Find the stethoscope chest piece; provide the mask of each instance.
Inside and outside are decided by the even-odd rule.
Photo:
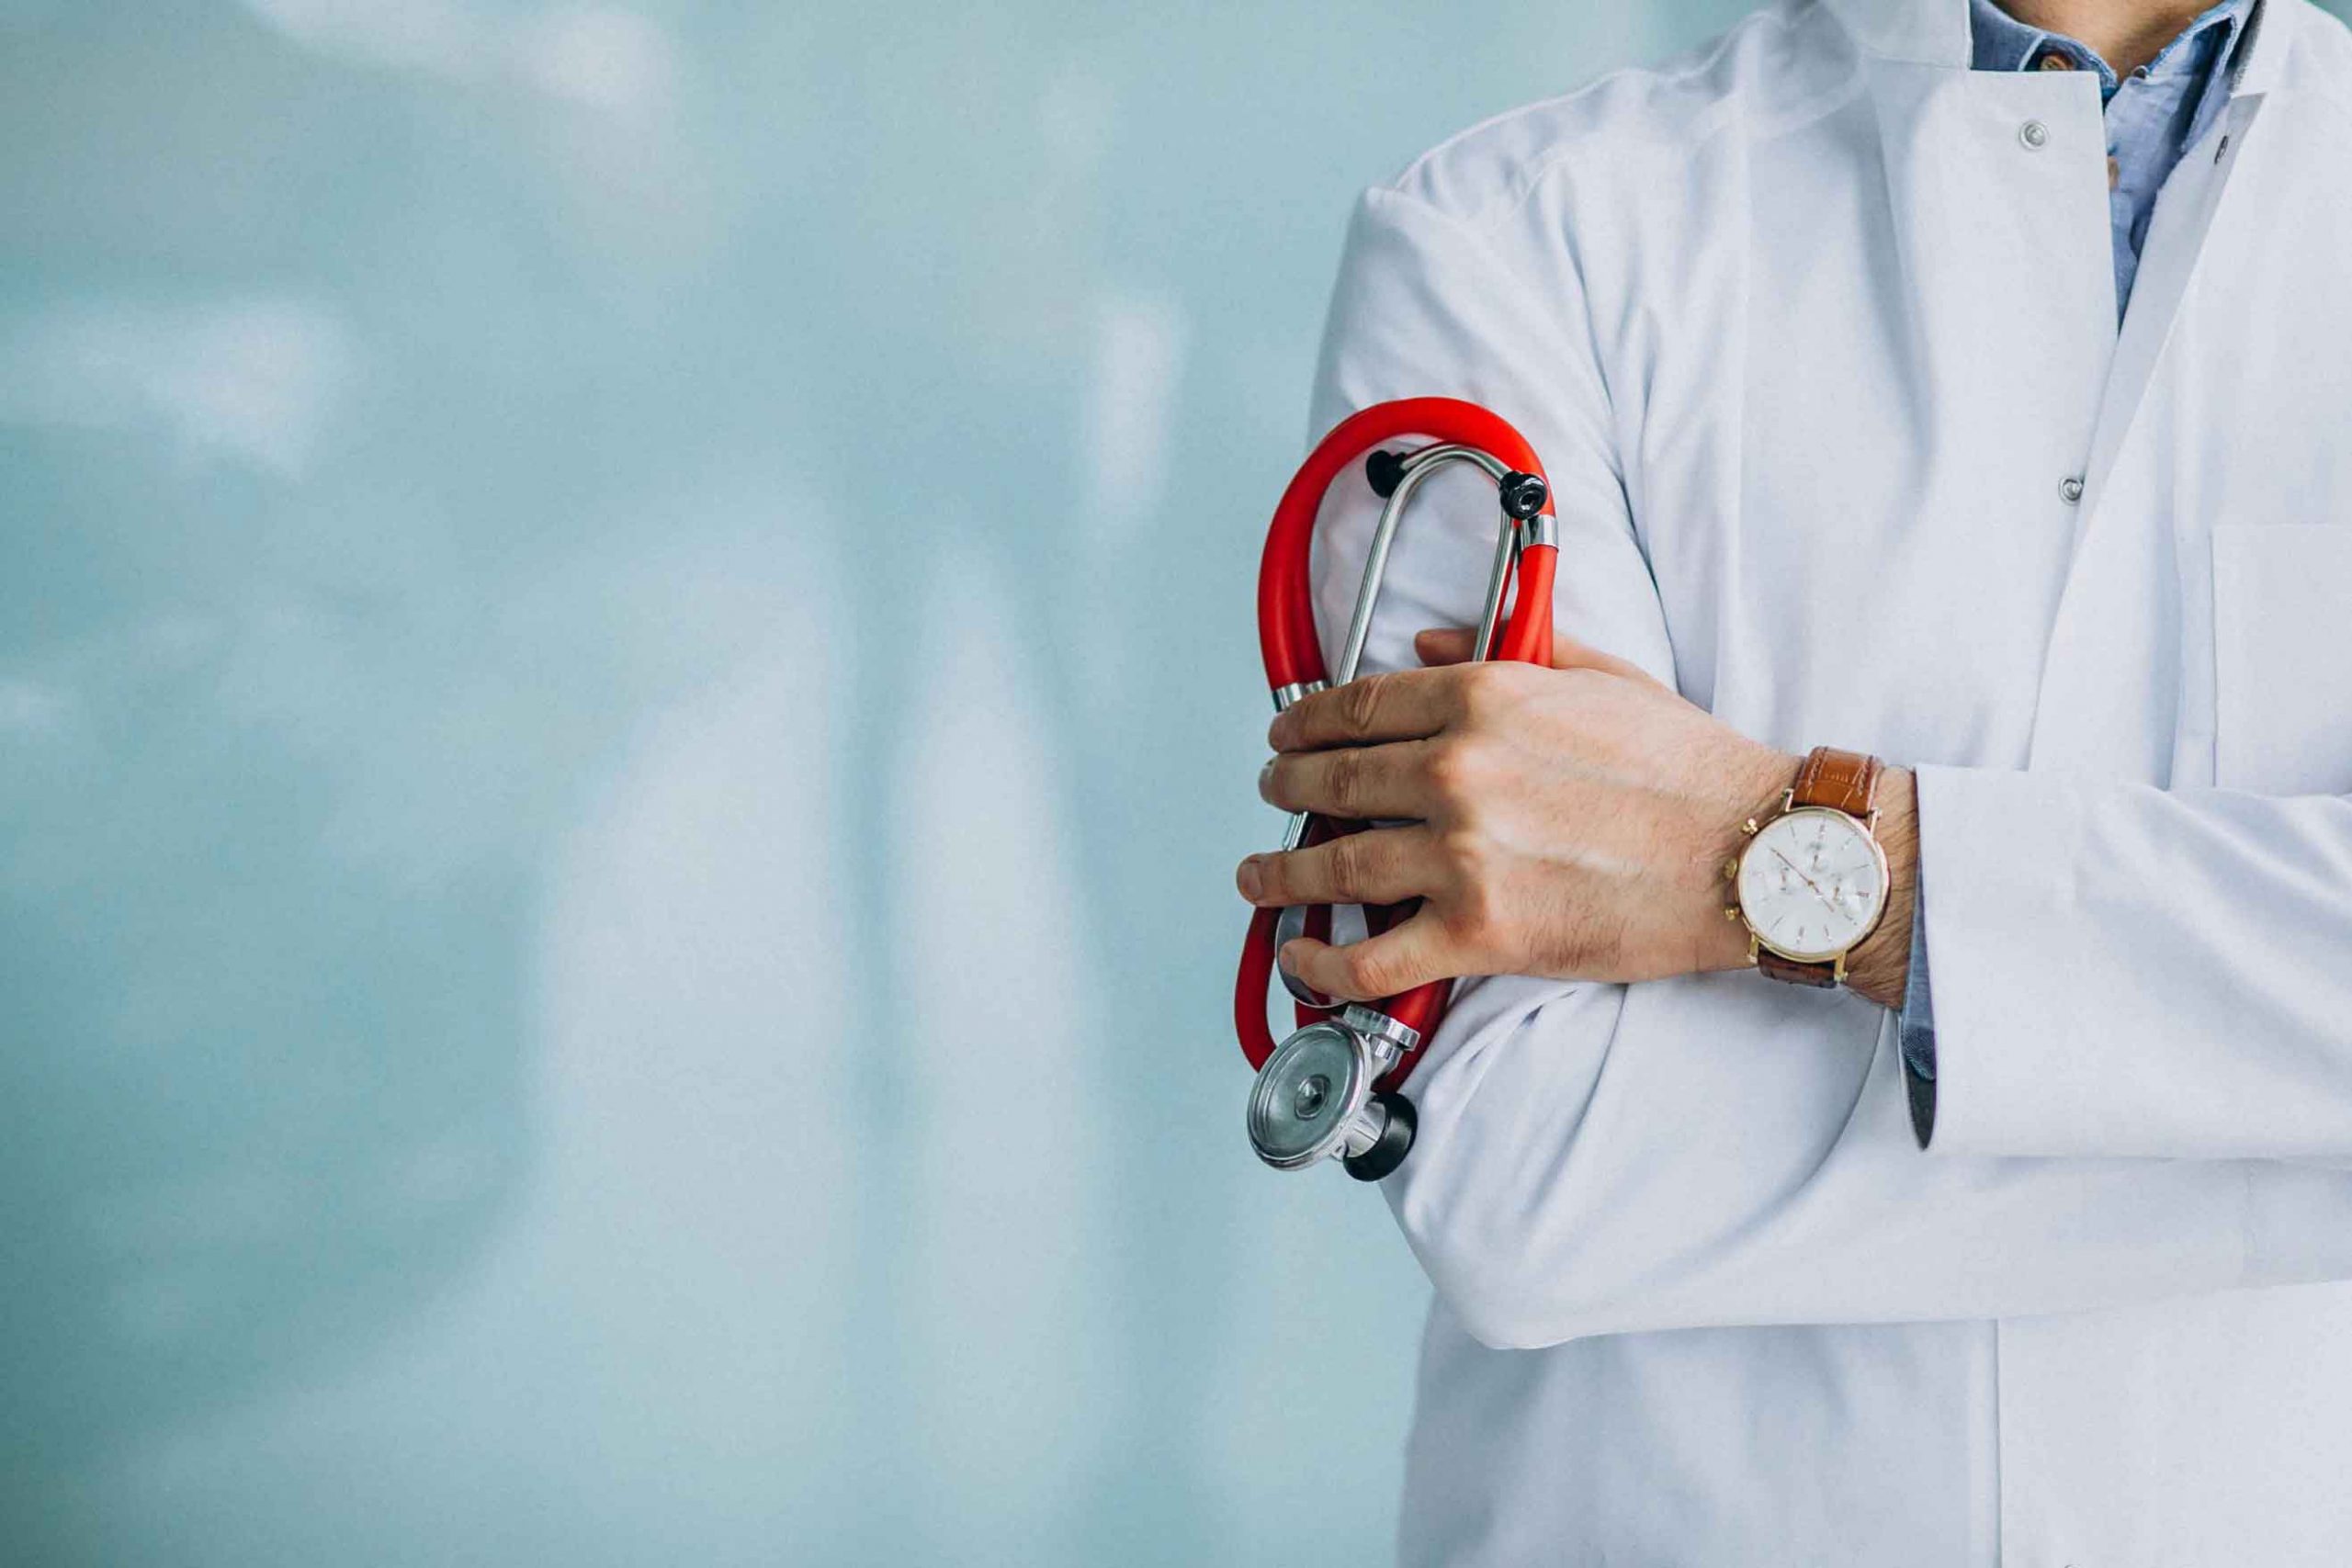
[[[1343,1021],[1312,1023],[1290,1036],[1265,1062],[1255,1079],[1247,1108],[1247,1128],[1253,1149],[1263,1162],[1279,1169],[1295,1169],[1335,1156],[1357,1180],[1377,1180],[1395,1170],[1410,1149],[1415,1129],[1413,1107],[1400,1095],[1374,1090],[1376,1079],[1397,1059],[1394,1045],[1380,1033],[1351,1027],[1360,1010],[1351,1009]]]

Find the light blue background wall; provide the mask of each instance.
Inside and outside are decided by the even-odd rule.
[[[1262,744],[1250,581],[1263,517],[1301,450],[1313,344],[1348,201],[1452,129],[1719,28],[1738,0],[1433,6],[571,4],[563,0],[0,0],[0,1561],[43,1564],[1366,1563],[1386,1553],[1423,1286],[1375,1197],[1329,1172],[1277,1178],[1250,1159],[1225,1000],[1240,920],[1228,868],[1277,830],[1250,786]]]

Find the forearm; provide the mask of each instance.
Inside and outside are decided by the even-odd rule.
[[[2220,789],[2185,793],[2032,773],[1935,767],[1920,771],[1918,812],[1938,1042],[1936,1153],[2352,1161],[2352,800],[2328,795],[2269,797]]]
[[[2352,803],[2218,796],[2200,801],[1996,774],[1939,844],[1936,806],[1905,773],[1889,779],[1881,818],[1894,888],[1887,914],[1851,964],[1856,998],[1782,988],[1737,974],[1532,992],[1520,980],[1451,1022],[1413,1089],[1423,1105],[1422,1146],[1393,1187],[1401,1223],[1456,1314],[1490,1342],[1525,1346],[1588,1334],[1694,1325],[2011,1315],[2086,1309],[2183,1293],[2352,1277],[2352,1175],[2344,1175],[2352,984],[2316,975],[2326,953],[2352,951],[2352,917],[2338,868],[2352,866]],[[1992,1104],[2004,1084],[2035,1111],[2084,1079],[2075,1055],[2097,1057],[2129,1121],[2160,1113],[2172,1148],[2108,1129],[2099,1091],[2072,1106],[2071,1145],[1985,1151],[1939,1137],[1936,1159],[1918,1156],[1889,1010],[1904,999],[1922,862],[1956,916],[1928,915],[1971,990],[1944,1056],[1966,1092]],[[2040,971],[2004,953],[1977,964],[1978,944],[2048,916],[2007,885],[2037,819],[2046,831],[2103,820],[2061,861],[2070,895]],[[2183,1032],[2232,994],[2258,1038]],[[2252,938],[2271,947],[2274,975],[2233,975],[2229,949]],[[2168,994],[2157,1020],[2143,1001],[2100,999],[2118,982]],[[2120,1156],[2188,1147],[2205,1158],[2006,1158],[2008,1152]],[[2115,967],[2126,925],[2147,942],[2146,964]],[[2025,795],[2080,794],[2088,799],[2039,818]],[[1977,1020],[2007,1008],[2012,1032],[1985,1044]],[[2111,1006],[2133,1011],[2127,1032],[2086,1027]],[[2287,1092],[2303,1103],[2243,1112]],[[2177,897],[2184,880],[2205,889],[2204,902]]]
[[[1473,1333],[1494,1345],[1535,1346],[1588,1335],[1695,1326],[1993,1317],[2088,1309],[2221,1289],[2352,1277],[2352,1177],[2276,1163],[1922,1157],[1912,1136],[1885,1010],[1849,996],[1773,986],[1751,975],[1723,973],[1621,987],[1495,979],[1466,988],[1408,1089],[1420,1111],[1420,1140],[1403,1170],[1385,1184],[1401,1225],[1443,1299]]]

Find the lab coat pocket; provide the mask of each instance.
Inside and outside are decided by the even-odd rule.
[[[2215,660],[2215,775],[2220,785],[2276,795],[2352,793],[2352,525],[2280,524],[2218,526],[2212,530]]]

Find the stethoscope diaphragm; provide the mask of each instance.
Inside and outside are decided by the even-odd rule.
[[[1256,1077],[1248,1103],[1246,1123],[1252,1148],[1266,1165],[1293,1170],[1335,1156],[1356,1179],[1377,1180],[1393,1171],[1410,1149],[1417,1124],[1411,1105],[1398,1093],[1375,1091],[1374,1085],[1399,1054],[1386,1043],[1340,1021],[1311,1024],[1290,1036],[1267,1060]]]

